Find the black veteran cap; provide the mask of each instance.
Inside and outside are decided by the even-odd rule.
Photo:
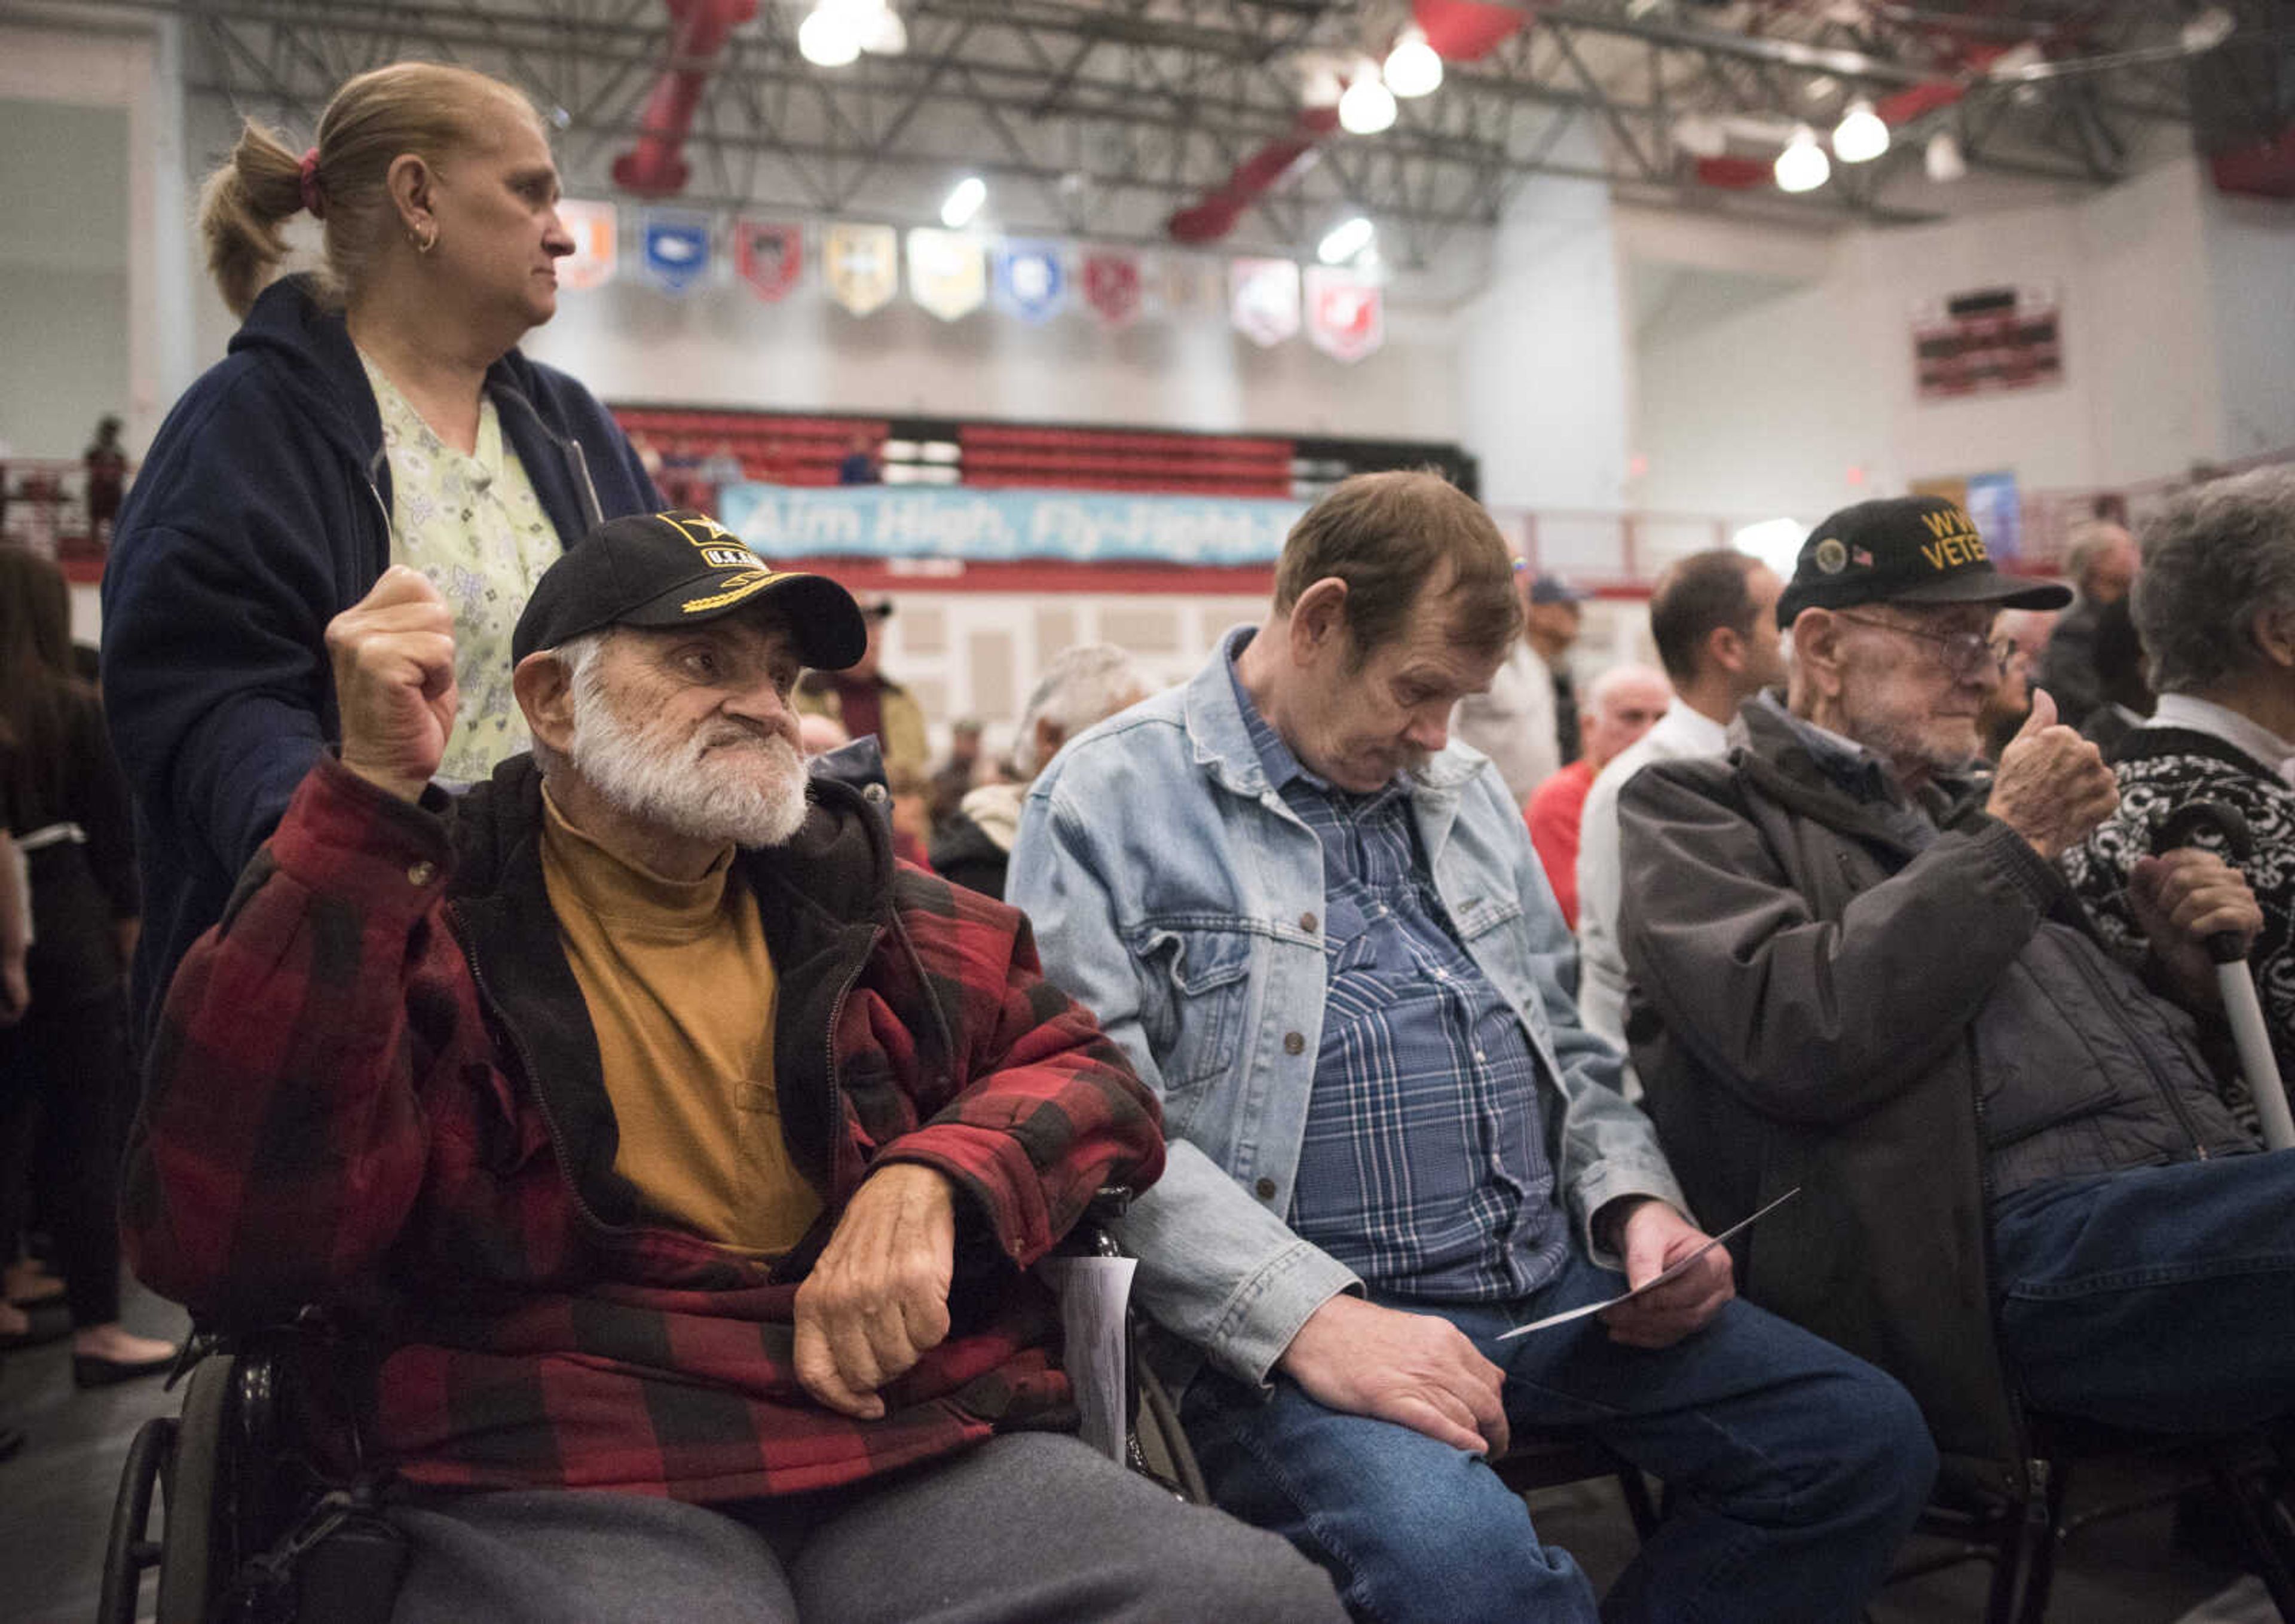
[[[1869,501],[1836,511],[1812,530],[1800,551],[1793,577],[1777,601],[1777,624],[1788,629],[1801,610],[1812,607],[1834,608],[1881,601],[1920,603],[1993,602],[2018,608],[2056,609],[2071,601],[2071,591],[2061,584],[2005,574],[1994,567],[1976,526],[1960,506],[1941,497],[1915,496]]]
[[[804,663],[817,669],[843,670],[861,657],[868,639],[862,612],[846,589],[824,575],[774,570],[713,518],[693,510],[621,517],[598,526],[551,565],[537,583],[513,632],[513,661],[611,624],[662,627],[699,624],[768,601],[785,616]]]

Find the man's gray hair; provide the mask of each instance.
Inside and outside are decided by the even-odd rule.
[[[1049,720],[1066,739],[1115,713],[1148,686],[1127,651],[1108,643],[1088,643],[1068,648],[1052,660],[1028,698],[1013,748],[1013,765],[1024,778],[1033,779],[1045,763],[1037,758],[1036,730],[1039,720]]]
[[[2161,694],[2208,690],[2247,669],[2261,657],[2251,631],[2259,610],[2295,611],[2295,467],[2274,466],[2197,486],[2176,496],[2144,524],[2142,545],[2144,567],[2135,583],[2131,612],[2148,656],[2152,687]]]
[[[614,630],[609,626],[578,635],[546,651],[566,667],[568,685],[578,685],[589,679],[592,670]],[[562,767],[564,758],[537,738],[532,740],[531,750],[536,763],[545,777]]]

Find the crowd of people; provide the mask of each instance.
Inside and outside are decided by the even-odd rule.
[[[252,126],[204,199],[212,268],[245,326],[164,425],[119,512],[104,592],[102,699],[73,672],[60,577],[0,550],[0,1248],[53,1234],[60,1277],[12,1268],[9,1295],[67,1295],[78,1378],[110,1382],[173,1358],[118,1326],[118,1262],[222,1332],[316,1313],[346,1378],[302,1443],[329,1473],[389,1480],[366,1529],[401,1549],[393,1619],[1810,1620],[1856,1619],[1939,1482],[2017,1485],[2033,1414],[2184,1435],[2287,1425],[2295,1381],[2295,1160],[2266,1151],[2233,1061],[2212,941],[2250,951],[2273,1045],[2295,1055],[2295,470],[2268,469],[2195,486],[2144,523],[2082,535],[2072,588],[2003,571],[1963,510],[1936,497],[1860,502],[1811,530],[1788,578],[1734,551],[1674,561],[1647,607],[1658,662],[1575,677],[1578,595],[1521,565],[1481,506],[1432,474],[1358,475],[1315,502],[1287,535],[1267,608],[1164,692],[1111,645],[1057,651],[999,755],[971,726],[935,766],[917,700],[881,665],[889,603],[773,564],[698,510],[673,508],[588,391],[516,349],[554,307],[556,177],[541,121],[512,91],[467,69],[400,64],[346,84],[302,156]],[[1112,1186],[1145,1335],[1213,1503],[1188,1506],[1080,1441],[1057,1303],[1033,1270]],[[1523,1434],[1579,1429],[1669,1486],[1669,1513],[1605,1598],[1491,1468]],[[2256,853],[2154,848],[2159,815],[2203,797],[2243,812]],[[274,280],[285,222],[320,220],[325,269]]]

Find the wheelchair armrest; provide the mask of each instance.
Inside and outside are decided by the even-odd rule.
[[[1113,1227],[1127,1210],[1134,1194],[1128,1186],[1107,1186],[1096,1192],[1074,1226],[1052,1250],[1055,1256],[1123,1256],[1112,1234]]]

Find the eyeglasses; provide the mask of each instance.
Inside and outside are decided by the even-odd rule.
[[[1947,633],[1932,632],[1836,609],[1835,617],[1916,638],[1933,646],[1940,664],[1956,681],[1975,677],[1989,667],[1994,676],[2005,676],[2013,644],[1992,641],[1983,633],[1972,631]]]

